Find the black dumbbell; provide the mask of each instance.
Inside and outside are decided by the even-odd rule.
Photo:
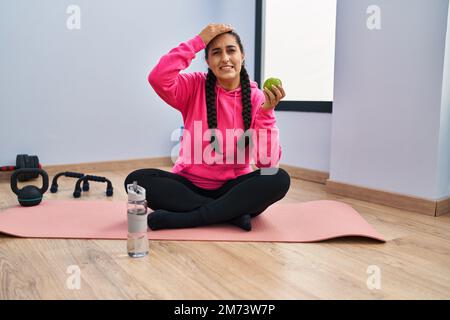
[[[26,154],[20,154],[16,156],[16,171],[17,169],[30,168],[36,168],[41,169],[41,167],[39,163],[39,160],[37,156],[30,156]],[[18,176],[18,180],[23,182],[24,181],[28,181],[34,179],[36,179],[39,175],[39,174],[35,172],[31,172],[28,174],[22,174]]]
[[[39,164],[39,160],[37,156],[30,156],[26,154],[20,154],[16,156],[16,166],[1,166],[0,171],[11,171],[28,168],[33,169],[42,169],[41,165]],[[40,175],[36,171],[32,171],[27,173],[23,173],[17,176],[17,180],[22,182],[23,181],[28,181],[36,178]]]

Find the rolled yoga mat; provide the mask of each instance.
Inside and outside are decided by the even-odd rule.
[[[325,200],[297,203],[275,203],[258,216],[252,219],[252,231],[248,232],[229,224],[224,224],[185,229],[177,229],[153,231],[149,229],[148,233],[149,239],[160,240],[236,241],[275,242],[313,242],[347,236],[358,236],[372,238],[384,242],[383,237],[370,225],[350,206],[342,202]],[[93,201],[77,200],[48,200],[35,207],[26,207],[16,206],[0,212],[0,233],[29,238],[66,238],[89,239],[127,239],[127,214],[125,201],[105,201],[97,200]]]

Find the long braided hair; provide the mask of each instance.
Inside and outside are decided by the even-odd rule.
[[[238,142],[238,146],[244,146],[244,148],[248,146],[250,142],[249,137],[245,133],[250,127],[251,123],[251,94],[250,79],[243,63],[240,73],[240,78],[242,102],[242,115],[244,124],[244,135],[241,136]],[[215,142],[216,137],[214,131],[217,127],[216,92],[215,94],[216,77],[210,68],[208,68],[208,73],[206,79],[206,99],[207,113],[208,127],[212,130],[212,134],[210,142],[211,144]],[[244,53],[242,42],[238,34],[232,31],[226,33],[233,35],[242,53]],[[210,41],[205,49],[205,59],[208,59],[208,54],[212,41]]]

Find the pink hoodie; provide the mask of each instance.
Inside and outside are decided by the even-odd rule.
[[[253,148],[246,148],[245,156],[238,161],[237,155],[237,142],[244,129],[242,114],[241,88],[229,91],[216,84],[217,129],[218,130],[219,152],[211,151],[210,140],[210,133],[205,133],[209,128],[207,118],[205,91],[206,73],[201,72],[185,73],[179,73],[188,67],[197,53],[206,47],[200,36],[197,36],[173,49],[167,54],[163,56],[148,76],[149,82],[159,96],[168,104],[181,112],[184,124],[183,136],[178,158],[171,172],[185,177],[201,188],[208,189],[216,189],[220,187],[226,182],[253,171],[250,164],[254,163],[258,168],[267,167],[277,167],[282,153],[279,143],[279,137],[274,110],[264,111],[261,107],[265,100],[264,94],[257,86],[256,82],[250,81],[251,89],[252,119],[250,128],[256,131],[252,136]],[[242,130],[233,137],[233,131],[228,130],[228,137],[226,129]],[[267,131],[266,139],[261,137],[258,132]]]

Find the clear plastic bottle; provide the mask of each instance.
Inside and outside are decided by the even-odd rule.
[[[128,196],[127,213],[128,228],[127,249],[129,256],[135,258],[143,257],[147,255],[149,251],[148,237],[147,232],[147,213],[146,190],[140,186],[139,187],[135,181],[133,184],[128,184],[127,187]]]

